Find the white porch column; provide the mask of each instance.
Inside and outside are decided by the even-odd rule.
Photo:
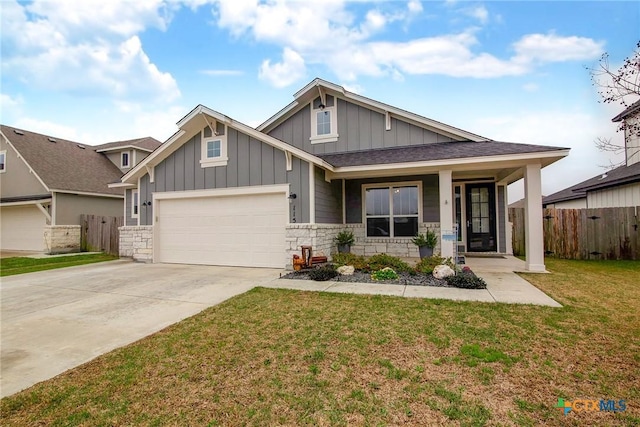
[[[526,271],[541,272],[546,271],[544,261],[543,224],[543,217],[541,187],[541,168],[540,164],[527,164],[525,168],[524,181],[525,179],[525,239],[526,261]]]
[[[439,191],[440,213],[440,234],[441,256],[446,258],[454,256],[453,246],[454,242],[450,240],[445,240],[442,238],[444,230],[450,232],[453,227],[453,204],[452,197],[453,193],[452,186],[452,170],[441,170],[439,173]]]

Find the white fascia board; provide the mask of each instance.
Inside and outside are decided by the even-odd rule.
[[[436,171],[445,168],[450,168],[456,171],[471,169],[468,166],[480,167],[486,169],[519,165],[523,166],[535,160],[550,159],[552,163],[568,155],[570,150],[559,150],[548,152],[489,156],[485,157],[473,157],[457,159],[447,159],[431,161],[410,162],[373,165],[351,166],[334,168],[333,178],[350,177],[374,172],[374,173],[394,171],[412,170],[419,170],[417,169]]]
[[[119,183],[114,183],[108,184],[108,187],[111,188],[136,188],[136,184],[117,182]]]
[[[154,192],[152,195],[154,203],[156,200],[173,199],[184,199],[195,198],[218,197],[246,195],[263,194],[271,194],[280,193],[288,195],[289,191],[289,184],[274,184],[276,185],[252,186],[201,190],[173,191],[167,192]]]
[[[161,156],[170,149],[174,142],[182,137],[186,132],[183,130],[179,130],[160,146],[160,148],[155,150],[141,162],[139,163],[121,178],[122,183],[130,183],[135,182],[134,186],[137,185],[137,179],[147,173],[146,165],[150,165],[155,166],[154,160]],[[175,150],[168,152],[167,156],[161,158],[161,161]]]
[[[19,206],[36,205],[44,203],[51,203],[52,199],[53,198],[49,198],[47,199],[43,199],[26,201],[8,202],[0,203],[0,206],[4,207],[15,206]]]
[[[28,169],[30,173],[32,173],[41,184],[48,193],[52,191],[39,176],[35,171],[24,158],[2,131],[0,133],[4,139],[8,146],[10,146],[14,151],[19,159],[21,159]]]
[[[104,149],[96,150],[96,152],[101,153],[101,152],[118,151],[128,149],[134,149],[136,150],[143,151],[151,153],[154,150],[151,150],[131,145],[125,145],[121,146],[118,146]]]
[[[66,190],[52,189],[52,192],[67,194],[80,195],[92,196],[97,197],[116,198],[123,199],[124,195],[105,194],[101,193],[87,192],[80,191]]]

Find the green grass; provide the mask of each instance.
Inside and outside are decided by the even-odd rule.
[[[306,292],[257,288],[129,346],[117,350],[1,401],[0,422],[3,426],[40,425],[345,425],[451,425],[472,426],[495,425],[587,425],[636,426],[640,421],[640,315],[640,288],[638,281],[639,262],[585,262],[548,260],[547,268],[553,273],[525,277],[563,304],[563,308]],[[566,416],[554,407],[559,397],[567,399],[626,399],[628,411],[620,413],[573,412]]]
[[[85,255],[57,256],[42,258],[16,257],[0,259],[0,276],[6,276],[53,269],[113,260],[119,259],[115,256],[104,254],[89,254]]]

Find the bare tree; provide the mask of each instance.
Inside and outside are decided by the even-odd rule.
[[[587,68],[591,75],[592,84],[596,87],[598,92],[602,99],[600,102],[608,104],[619,104],[624,110],[636,102],[640,96],[640,40],[631,55],[625,58],[621,67],[617,70],[611,68],[608,53],[604,53],[595,68]],[[626,146],[613,143],[611,138],[598,137],[594,143],[599,150],[618,154],[624,151]],[[625,134],[636,134],[640,138],[640,120],[622,120],[616,130]],[[619,166],[611,163],[611,167]]]

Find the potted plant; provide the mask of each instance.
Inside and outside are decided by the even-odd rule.
[[[429,229],[428,229],[425,234],[417,234],[411,241],[419,248],[420,258],[431,257],[433,254],[434,249],[437,244],[437,236],[435,232]]]
[[[353,233],[349,230],[343,230],[337,234],[337,235],[334,239],[337,245],[339,253],[350,253],[350,247],[355,241]]]

